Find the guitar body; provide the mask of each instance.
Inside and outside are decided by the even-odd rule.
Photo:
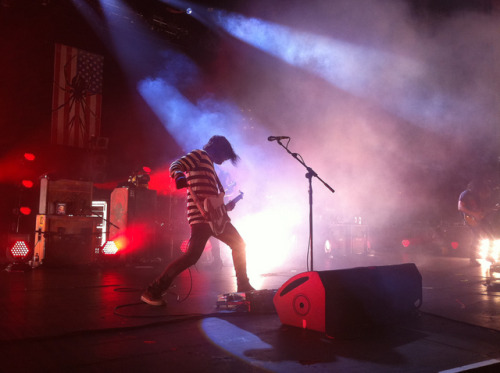
[[[206,198],[203,206],[207,216],[209,224],[215,236],[222,234],[224,230],[226,225],[230,220],[228,215],[226,206],[230,204],[234,204],[243,198],[243,191],[238,196],[232,200],[227,204],[224,203],[224,193],[220,193],[219,195],[211,197]]]
[[[224,194],[222,193],[216,196],[206,198],[204,202],[204,208],[208,216],[209,224],[215,236],[223,233],[226,225],[230,220],[224,202]]]
[[[466,224],[467,225],[470,227],[475,227],[479,225],[480,223],[474,216],[466,214],[464,214],[464,217],[463,217]]]
[[[470,227],[476,227],[482,224],[485,220],[487,218],[493,213],[497,212],[500,208],[500,204],[497,203],[493,208],[487,210],[486,213],[480,214],[479,218],[474,216],[463,213],[463,217],[466,224]]]

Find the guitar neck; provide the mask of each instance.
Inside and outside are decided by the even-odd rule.
[[[243,197],[243,192],[240,192],[240,194],[226,204],[226,206],[232,203],[236,203],[242,199]]]

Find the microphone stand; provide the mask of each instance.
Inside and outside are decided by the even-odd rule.
[[[307,172],[305,176],[308,180],[309,190],[308,189],[309,201],[309,244],[311,252],[310,257],[310,270],[313,271],[314,269],[314,263],[313,236],[313,199],[312,178],[315,177],[322,182],[325,187],[333,193],[336,191],[331,187],[323,180],[322,180],[314,170],[305,163],[301,156],[297,153],[293,153],[289,150],[287,146],[283,145],[280,139],[277,139],[277,143],[281,146],[294,158],[301,164],[306,168]]]

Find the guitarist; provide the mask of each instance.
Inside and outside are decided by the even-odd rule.
[[[470,264],[473,266],[477,266],[481,264],[477,261],[477,248],[480,240],[484,238],[492,238],[492,229],[488,222],[484,219],[486,214],[485,206],[491,195],[491,189],[487,181],[480,179],[474,179],[468,184],[467,189],[460,194],[458,202],[458,209],[463,215],[465,223],[470,227],[472,234],[472,240],[469,252]]]
[[[168,265],[160,277],[151,283],[141,297],[142,301],[151,305],[160,306],[165,304],[163,297],[174,279],[183,271],[197,262],[201,256],[209,238],[213,236],[228,245],[231,249],[237,281],[237,292],[245,292],[255,290],[251,285],[247,276],[245,243],[236,229],[229,221],[225,223],[222,233],[215,235],[209,222],[207,214],[204,210],[203,203],[205,199],[216,196],[224,192],[214,168],[214,163],[219,165],[228,160],[235,165],[239,159],[228,140],[222,136],[213,136],[203,148],[194,150],[172,163],[170,167],[170,176],[175,179],[177,189],[187,188],[187,197],[188,221],[191,230],[191,234],[186,252],[180,257]]]

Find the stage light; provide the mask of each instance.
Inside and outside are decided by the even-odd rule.
[[[411,241],[407,239],[403,239],[401,242],[401,243],[405,248],[409,247],[411,242],[409,242]]]
[[[495,264],[497,263],[490,265],[490,276],[496,279],[500,279],[500,264]]]
[[[500,240],[494,240],[484,239],[480,241],[480,245],[478,250],[479,252],[479,257],[493,263],[500,261]]]
[[[186,14],[191,15],[192,13],[192,8],[187,8],[186,10]]]
[[[140,170],[136,171],[131,175],[129,176],[128,183],[129,183],[138,187],[144,188],[148,188],[148,184],[150,180],[150,178],[151,168],[147,167],[148,166],[143,166]]]
[[[24,188],[28,189],[32,188],[34,184],[33,181],[25,179],[21,181],[21,183]]]
[[[117,266],[123,264],[122,258],[119,245],[117,245],[117,242],[108,240],[106,243],[99,248],[99,254],[97,261],[100,265],[107,266]]]
[[[27,216],[31,214],[32,211],[30,207],[25,206],[21,206],[19,209],[19,212],[23,215]]]
[[[99,219],[103,219],[98,222],[97,229],[101,231],[101,235],[100,244],[96,249],[98,254],[100,248],[106,243],[108,236],[108,229],[105,217],[109,216],[108,215],[108,205],[107,201],[92,201],[92,215],[101,218]]]
[[[25,155],[24,156],[25,160],[30,161],[34,161],[36,158],[36,156],[32,153],[27,152],[23,154]]]
[[[16,259],[24,259],[29,254],[30,250],[26,242],[24,241],[16,241],[13,245],[10,250],[12,257]]]
[[[101,253],[105,255],[113,255],[117,254],[119,250],[117,246],[114,241],[107,241],[103,246],[101,250]]]
[[[452,243],[450,244],[453,249],[456,250],[457,250],[459,246],[459,242],[455,241],[452,241],[454,242],[450,242]]]
[[[32,268],[26,262],[28,259],[31,252],[27,242],[23,240],[16,240],[12,245],[9,250],[9,255],[13,262],[8,265],[6,269],[8,271],[26,271]]]

